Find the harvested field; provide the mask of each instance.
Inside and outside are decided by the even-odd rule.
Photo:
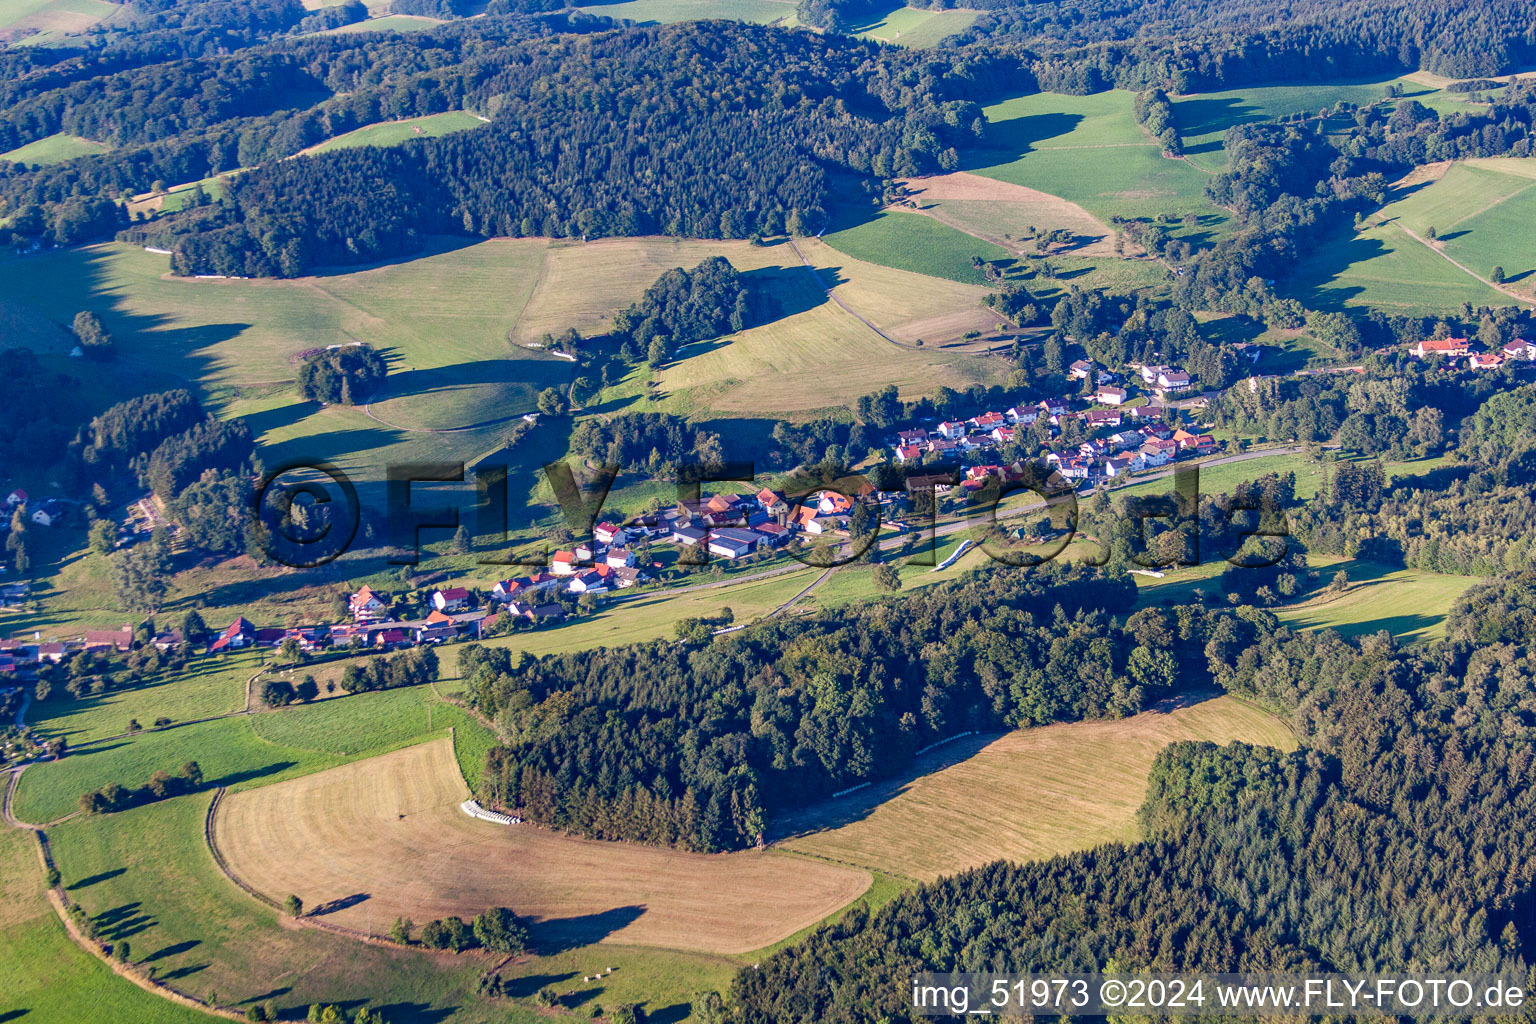
[[[278,900],[297,892],[309,907],[337,906],[322,919],[341,926],[382,931],[399,915],[421,922],[452,915],[469,918],[491,906],[504,905],[533,920],[536,940],[547,949],[600,941],[723,954],[743,953],[778,941],[823,918],[859,896],[872,880],[863,870],[811,862],[776,851],[707,856],[636,845],[570,839],[530,825],[501,826],[469,818],[457,806],[468,796],[449,740],[439,740],[292,781],[232,795],[222,802],[216,824],[217,843],[237,878]]]
[[[1289,748],[1295,744],[1285,726],[1271,716],[1226,696],[1190,704],[1169,704],[1124,720],[1074,723],[1015,731],[999,737],[967,737],[936,749],[919,763],[917,775],[873,785],[847,797],[824,802],[783,823],[785,848],[926,881],[1003,858],[1018,861],[1043,858],[1136,836],[1135,814],[1143,800],[1147,776],[1156,755],[1165,745],[1178,740],[1241,741]]]
[[[1067,251],[1086,257],[1114,257],[1114,231],[1080,206],[1061,197],[1029,187],[965,172],[903,180],[920,212],[967,233],[1013,251],[1035,251],[1023,237],[1028,229],[1065,229],[1077,236],[1078,242]]]

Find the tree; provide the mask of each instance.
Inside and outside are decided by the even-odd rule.
[[[185,781],[189,788],[196,789],[202,786],[204,778],[200,765],[195,761],[188,761],[183,764],[179,770],[179,774]]]
[[[406,946],[411,943],[411,934],[414,927],[413,923],[410,919],[403,917],[397,917],[390,928],[390,936],[393,941]]]
[[[98,519],[92,523],[88,533],[88,542],[90,550],[100,555],[105,556],[111,554],[116,548],[117,530],[115,526],[110,520]]]
[[[1426,235],[1429,240],[1434,241],[1437,237],[1437,233],[1435,227],[1432,225],[1426,229]]]
[[[113,954],[115,958],[122,962],[128,962],[131,955],[131,943],[127,940],[122,940],[114,943]]]
[[[1505,273],[1502,266],[1495,266],[1492,270],[1490,278],[1493,284],[1500,285],[1505,281]]]
[[[110,562],[118,602],[123,608],[145,610],[152,614],[159,608],[170,586],[170,565],[168,557],[160,550],[158,545],[142,543],[111,555]]]
[[[200,613],[195,609],[190,609],[182,618],[180,630],[183,641],[190,644],[195,644],[201,641],[207,633],[207,627]]]
[[[295,637],[285,637],[279,648],[279,655],[287,664],[296,664],[304,661],[304,653]]]
[[[724,1024],[727,1018],[725,1005],[719,993],[714,991],[696,994],[691,1001],[690,1018],[700,1024]]]
[[[529,947],[529,935],[527,929],[512,911],[505,907],[492,907],[476,917],[473,923],[474,936],[482,946],[495,952],[514,954],[526,952]]]
[[[298,700],[308,703],[316,699],[319,693],[318,684],[313,676],[306,674],[303,679],[295,689],[295,694]]]
[[[467,554],[472,550],[473,544],[471,535],[467,525],[461,524],[454,533],[451,550],[455,554]]]
[[[284,911],[289,917],[296,918],[302,916],[304,904],[300,897],[291,893],[284,902]]]
[[[899,573],[895,567],[888,563],[883,563],[874,567],[873,576],[876,587],[882,591],[891,592],[901,589],[902,583]]]
[[[578,376],[571,383],[569,387],[569,399],[572,406],[583,406],[598,392],[590,378],[583,376]]]
[[[291,683],[280,679],[270,679],[265,683],[262,693],[263,703],[270,708],[277,708],[286,706],[296,700],[296,693]]]
[[[113,340],[100,319],[95,313],[88,311],[80,311],[74,318],[72,327],[84,354],[89,358],[104,361],[111,358],[113,353]]]
[[[540,412],[549,416],[560,416],[566,411],[566,403],[559,390],[553,387],[548,387],[539,393],[537,400],[537,406]]]

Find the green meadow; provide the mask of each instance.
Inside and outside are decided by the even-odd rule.
[[[883,211],[863,223],[826,234],[822,240],[834,248],[858,259],[916,273],[972,284],[981,284],[982,276],[971,264],[972,255],[988,260],[1009,260],[1012,256],[1006,249],[919,214],[900,211]]]
[[[1296,281],[1298,292],[1323,307],[1370,306],[1397,312],[1426,314],[1463,305],[1510,305],[1533,295],[1535,260],[1527,238],[1532,217],[1536,215],[1536,159],[1506,158],[1452,164],[1439,179],[1407,185],[1358,232],[1336,244],[1323,245],[1301,265]],[[1505,271],[1504,287],[1516,294],[1498,291],[1489,282],[1496,265]],[[1431,227],[1437,236],[1433,242],[1428,238]]]
[[[421,117],[369,125],[331,139],[305,151],[310,155],[363,146],[392,146],[418,138],[436,137],[480,126],[486,122],[474,114],[461,110],[440,113]]]
[[[33,165],[43,165],[59,163],[83,156],[103,153],[108,150],[108,146],[81,137],[64,133],[58,133],[0,154],[0,159]]]
[[[949,36],[963,31],[971,26],[980,15],[978,11],[957,9],[949,10],[931,10],[908,7],[899,7],[879,15],[876,19],[851,26],[855,35],[916,49],[934,46]]]
[[[638,22],[667,24],[686,21],[713,19],[727,19],[760,24],[778,22],[795,17],[795,4],[789,0],[631,0],[627,2],[583,6],[579,9],[591,14]]]
[[[1084,96],[1038,93],[1009,99],[984,108],[990,123],[984,145],[970,155],[961,169],[1046,192],[1077,203],[1105,223],[1112,217],[1196,216],[1203,231],[1217,230],[1228,221],[1227,215],[1204,197],[1207,173],[1183,160],[1164,158],[1160,147],[1133,119],[1134,94],[1120,89]]]
[[[197,760],[208,784],[240,789],[302,775],[404,746],[454,729],[468,734],[459,751],[470,763],[461,765],[471,782],[478,778],[484,746],[472,733],[483,728],[460,709],[439,700],[428,686],[357,695],[274,711],[226,718],[85,744],[60,760],[33,765],[24,773],[13,807],[18,818],[35,824],[53,821],[77,810],[80,796],[112,782],[127,786],[140,786],[157,770],[175,771],[186,761]]]

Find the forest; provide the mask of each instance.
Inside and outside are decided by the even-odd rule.
[[[490,751],[479,796],[546,824],[590,836],[713,851],[754,845],[765,835],[776,812],[826,797],[840,788],[899,772],[919,748],[966,730],[989,730],[1133,714],[1181,686],[1198,688],[1210,670],[1199,653],[1209,645],[1238,644],[1274,620],[1193,609],[1133,611],[1135,590],[1127,575],[1049,563],[1035,569],[983,571],[906,596],[765,624],[700,643],[652,643],[535,658],[503,648],[465,647],[459,660],[473,706],[496,722],[509,742]]]
[[[1270,623],[1212,638],[1203,651],[1212,677],[1224,688],[1269,707],[1289,720],[1302,746],[1292,754],[1238,744],[1176,743],[1159,754],[1140,815],[1145,839],[1021,865],[1000,862],[906,892],[874,914],[854,913],[737,977],[733,990],[738,1022],[916,1021],[909,994],[889,980],[921,971],[1056,970],[1374,972],[1435,962],[1455,971],[1528,973],[1532,950],[1531,891],[1536,865],[1530,832],[1520,825],[1536,801],[1536,737],[1529,720],[1536,703],[1536,662],[1530,653],[1534,582],[1528,572],[1474,589],[1452,611],[1449,641],[1401,649],[1386,634],[1350,642],[1331,632],[1297,633]]]

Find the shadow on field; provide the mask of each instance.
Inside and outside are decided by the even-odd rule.
[[[77,891],[122,875],[126,873],[126,869],[121,867],[99,873],[82,879],[67,887],[68,891]]]
[[[0,1024],[5,1024],[5,1022],[13,1021],[30,1014],[31,1010],[26,1008],[16,1009],[17,1010],[0,1011]]]
[[[188,952],[201,944],[201,940],[187,940],[164,947],[140,961],[145,964],[154,963],[166,958]]]
[[[372,896],[368,893],[355,893],[350,895],[332,900],[318,906],[311,910],[307,916],[312,917],[321,917],[341,911],[365,902]]]
[[[1265,120],[1267,116],[1259,108],[1235,97],[1214,97],[1181,99],[1176,102],[1175,111],[1181,135],[1203,135],[1226,131],[1233,126]],[[1221,140],[1189,148],[1186,152],[1209,149],[1214,151],[1222,147]]]
[[[453,1016],[458,1010],[459,1006],[435,1007],[422,1003],[401,1002],[381,1005],[371,1009],[392,1024],[436,1024]]]
[[[1008,120],[994,122],[988,125],[980,149],[971,151],[969,160],[963,159],[960,169],[964,170],[979,166],[989,166],[997,162],[998,150],[1004,151],[1011,159],[1025,156],[1039,143],[1069,134],[1085,119],[1082,115],[1057,112],[1028,115]]]
[[[575,972],[537,974],[505,979],[504,982],[506,994],[513,998],[530,998],[545,987],[568,981],[576,977]],[[600,989],[592,990],[594,994],[603,991]],[[574,1002],[567,1005],[576,1005]]]
[[[147,914],[141,913],[142,903],[134,901],[103,912],[95,917],[93,922],[103,935],[114,942],[130,938],[156,925],[157,921]]]
[[[343,276],[385,267],[407,265],[417,260],[453,252],[482,243],[487,240],[479,237],[436,235],[429,236],[421,249],[366,264],[333,266],[310,269],[310,277],[323,278]]]
[[[551,955],[598,942],[632,923],[644,914],[647,908],[643,905],[627,905],[596,913],[566,918],[547,919],[534,925],[531,930],[536,948],[544,955]]]

